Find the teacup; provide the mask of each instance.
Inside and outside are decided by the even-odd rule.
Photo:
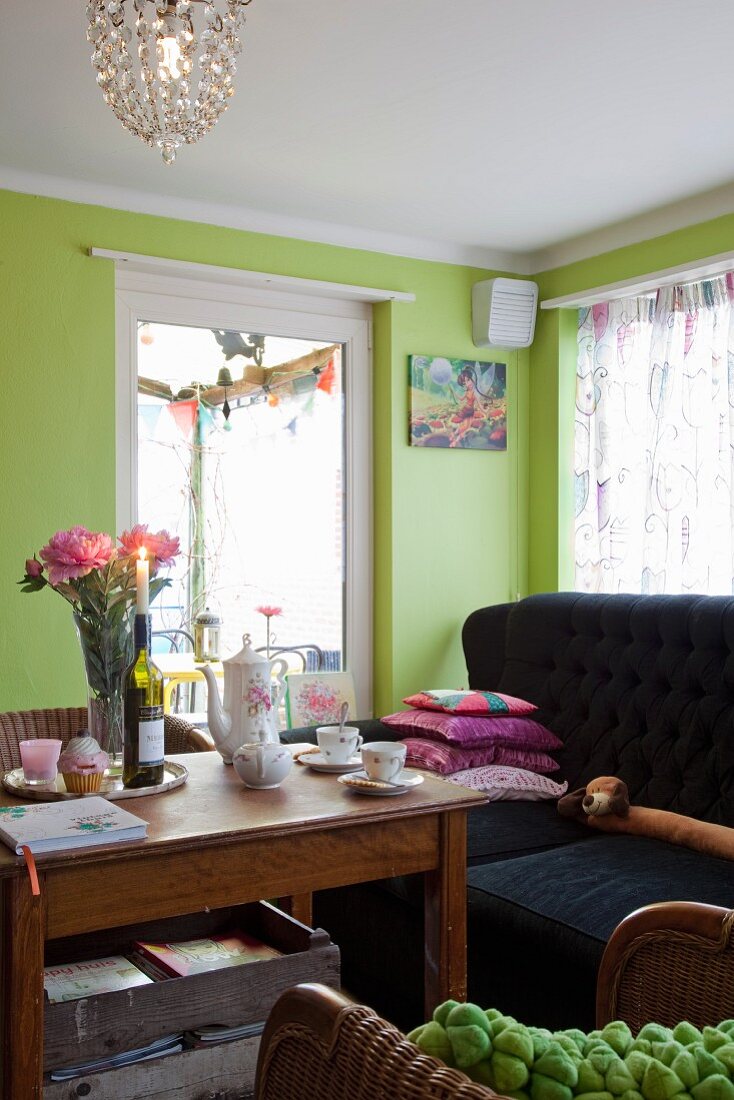
[[[363,739],[356,727],[346,726],[342,728],[338,726],[317,727],[316,733],[318,746],[323,757],[328,763],[337,764],[346,764],[362,745]]]
[[[392,783],[396,782],[404,767],[406,758],[406,746],[400,743],[384,742],[372,742],[362,747],[362,759],[365,771],[371,780]]]

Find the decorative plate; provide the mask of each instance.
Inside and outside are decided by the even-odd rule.
[[[183,764],[166,759],[164,763],[164,780],[155,786],[136,789],[124,789],[120,775],[104,775],[100,791],[88,793],[99,795],[110,800],[119,800],[162,793],[183,785],[188,779],[188,770]],[[47,785],[26,785],[22,768],[17,768],[5,774],[2,780],[3,786],[10,794],[25,800],[33,800],[46,802],[81,798],[87,795],[67,791],[63,777],[59,772],[55,781]]]

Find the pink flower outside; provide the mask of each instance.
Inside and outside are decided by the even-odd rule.
[[[148,531],[147,524],[136,524],[130,531],[126,531],[121,534],[119,539],[124,556],[137,558],[140,547],[145,547],[150,558],[155,559],[154,566],[170,566],[180,551],[179,537],[172,537],[165,529],[155,533]]]
[[[43,564],[35,558],[25,560],[25,572],[28,577],[36,578],[40,576],[43,571]]]
[[[40,552],[40,556],[48,567],[49,581],[52,586],[74,579],[82,577],[106,565],[114,554],[114,546],[111,537],[104,533],[94,533],[81,526],[74,526],[70,530],[57,532]]]
[[[261,605],[254,608],[257,612],[269,618],[278,616],[282,614],[282,607],[271,605]]]

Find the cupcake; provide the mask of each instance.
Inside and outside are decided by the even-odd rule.
[[[78,735],[70,740],[61,754],[58,763],[58,769],[62,774],[68,792],[84,794],[98,792],[101,787],[103,775],[109,764],[108,754],[101,749],[97,741],[87,731],[82,730]]]

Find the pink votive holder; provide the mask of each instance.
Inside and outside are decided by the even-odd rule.
[[[43,738],[33,738],[35,739],[19,741],[19,746],[25,782],[30,785],[45,784],[55,781],[57,774],[57,766],[63,742],[59,739]]]

